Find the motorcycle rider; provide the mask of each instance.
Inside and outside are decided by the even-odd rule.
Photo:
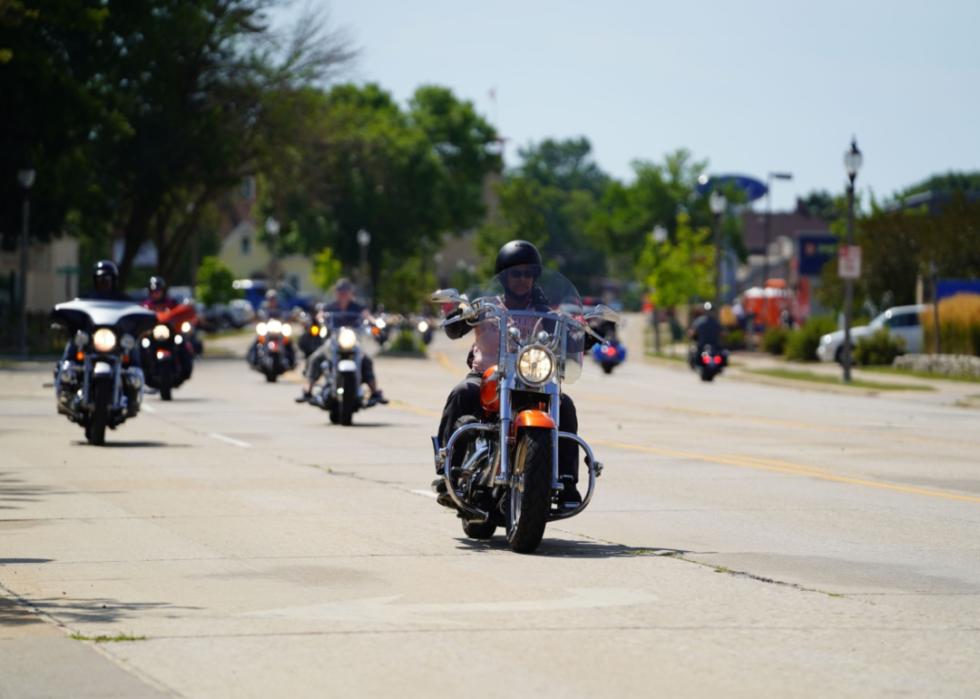
[[[335,301],[325,306],[324,313],[342,316],[342,325],[356,325],[371,318],[368,309],[354,301],[354,285],[346,278],[341,278],[334,286]],[[301,395],[294,400],[298,403],[311,401],[313,387],[322,375],[322,362],[330,348],[330,343],[324,342],[308,358],[304,372],[307,382]],[[388,400],[378,386],[372,358],[364,352],[361,361],[361,377],[371,391],[367,405],[388,404]]]
[[[141,305],[157,313],[171,310],[180,304],[168,294],[169,286],[162,276],[155,275],[150,277],[147,288],[148,295]],[[182,369],[187,379],[191,377],[193,369],[194,350],[192,337],[187,336],[181,346],[183,353],[183,360],[184,364]]]
[[[114,262],[104,258],[94,264],[92,270],[92,278],[93,286],[91,290],[79,296],[80,299],[93,300],[126,301],[132,301],[131,297],[119,289],[119,273],[118,268]]]
[[[280,294],[276,289],[272,288],[266,291],[263,302],[261,303],[256,315],[259,320],[264,321],[275,319],[285,321],[286,311],[280,306]],[[284,355],[289,367],[294,369],[296,362],[295,350],[291,342],[283,344]],[[255,365],[258,348],[258,339],[255,339],[249,349],[247,356],[247,360],[250,365]]]
[[[542,271],[542,258],[536,247],[526,240],[512,240],[500,248],[495,263],[495,272],[499,277],[504,288],[504,305],[511,310],[550,310],[542,291],[535,283]],[[477,327],[477,336],[467,361],[471,372],[454,387],[447,398],[438,430],[440,444],[445,445],[464,417],[478,417],[481,411],[480,394],[483,373],[495,363],[493,351],[498,345],[497,329],[487,325]],[[559,499],[562,505],[576,505],[583,500],[577,488],[578,476],[578,445],[568,440],[560,440],[559,445],[559,474],[569,478]],[[562,392],[559,409],[559,424],[562,431],[577,433],[577,414],[572,398]],[[450,322],[463,313],[461,308],[448,314],[444,328],[449,339],[458,339],[474,328],[466,322]],[[461,464],[465,449],[460,445],[454,449],[453,460],[456,467]],[[440,478],[433,483],[444,498],[445,482]]]
[[[704,351],[705,347],[709,346],[718,351],[722,350],[721,340],[722,327],[716,316],[711,303],[706,301],[703,306],[703,312],[692,324],[688,334],[695,342],[695,347],[688,357],[692,367],[696,366],[696,358]]]
[[[148,294],[142,305],[147,308],[156,312],[169,310],[180,304],[168,294],[169,286],[163,277],[155,275],[150,277],[147,288]]]

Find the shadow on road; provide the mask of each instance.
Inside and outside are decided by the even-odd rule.
[[[692,552],[679,549],[651,547],[636,547],[600,542],[590,541],[555,539],[546,537],[533,555],[567,558],[661,557],[681,556]],[[505,537],[499,536],[487,541],[458,538],[460,549],[470,551],[509,551]]]
[[[48,486],[27,484],[22,480],[5,473],[0,473],[0,510],[17,508],[22,506],[16,503],[38,502],[42,496],[53,494],[63,494],[70,491],[59,490]]]
[[[165,447],[170,448],[187,448],[191,446],[187,444],[178,444],[148,440],[120,441],[114,441],[107,438],[104,444],[100,448],[161,448]],[[77,441],[73,444],[80,446],[94,446],[85,441]]]
[[[201,608],[190,606],[177,606],[162,602],[123,602],[109,598],[92,598],[88,599],[64,597],[26,598],[22,601],[5,598],[0,598],[0,627],[41,622],[34,609],[49,615],[64,623],[110,623],[130,618],[143,612],[157,610],[195,610]]]

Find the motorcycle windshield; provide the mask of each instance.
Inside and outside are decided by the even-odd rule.
[[[557,374],[563,382],[574,382],[581,375],[584,351],[583,308],[580,296],[574,285],[560,273],[545,269],[516,268],[502,272],[483,284],[470,290],[467,295],[474,303],[477,299],[500,310],[500,315],[483,314],[478,321],[474,321],[476,338],[473,349],[473,370],[481,372],[499,363],[500,327],[505,324],[508,342],[507,351],[519,355],[523,348],[532,345],[543,345],[551,349],[557,360]]]
[[[360,329],[363,323],[363,315],[361,311],[352,312],[348,311],[329,311],[326,316],[328,326],[332,328],[349,327],[356,330]]]

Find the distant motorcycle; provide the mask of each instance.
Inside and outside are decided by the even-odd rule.
[[[263,374],[268,382],[276,382],[279,376],[295,367],[295,352],[291,344],[292,326],[275,318],[259,322],[256,326],[256,338],[247,357],[250,367]]]
[[[55,368],[55,390],[58,412],[84,428],[87,441],[94,445],[104,445],[106,428],[113,429],[138,413],[144,389],[144,374],[136,364],[137,338],[156,324],[156,313],[130,302],[75,299],[55,306],[52,315],[54,325],[67,331],[70,337],[64,355]]]
[[[351,426],[353,414],[358,411],[373,406],[367,399],[361,374],[363,351],[358,333],[364,326],[359,314],[336,312],[325,316],[328,348],[322,362],[323,385],[313,394],[312,404],[329,412],[330,423]],[[373,329],[378,327],[376,323],[369,326]]]
[[[434,334],[434,326],[435,324],[425,317],[417,318],[417,321],[415,327],[424,345],[428,346],[432,342]]]
[[[375,318],[373,322],[370,326],[370,331],[372,336],[379,346],[383,348],[390,338],[390,331],[391,327],[389,321],[386,317],[379,316]]]
[[[140,340],[142,367],[147,385],[158,390],[163,401],[172,400],[172,391],[190,378],[193,370],[193,362],[195,351],[192,338],[195,328],[194,324],[195,312],[191,305],[181,304],[173,308],[156,312],[157,320],[151,332]]]
[[[705,345],[699,352],[696,348],[692,350],[690,362],[692,369],[699,373],[701,380],[705,382],[711,382],[717,375],[721,374],[728,363],[728,351],[723,349],[716,349],[710,345]]]
[[[614,369],[625,361],[627,356],[627,351],[625,346],[617,340],[612,340],[593,345],[591,352],[594,361],[599,364],[606,375],[611,374]]]

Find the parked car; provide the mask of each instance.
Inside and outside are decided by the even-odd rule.
[[[911,353],[918,353],[922,351],[923,343],[923,332],[920,317],[928,306],[920,305],[899,306],[888,309],[876,317],[866,326],[858,326],[851,329],[852,346],[856,346],[859,338],[871,335],[884,327],[891,335],[904,339],[905,351]],[[836,361],[841,363],[844,337],[843,329],[822,336],[816,353],[820,360],[826,362]]]

